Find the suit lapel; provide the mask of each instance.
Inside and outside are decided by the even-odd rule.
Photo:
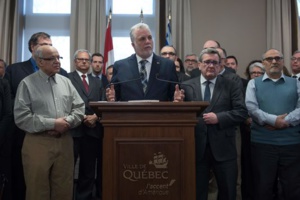
[[[29,75],[33,73],[34,73],[33,65],[32,64],[30,60],[30,58],[27,62],[26,60],[26,65],[22,66],[21,69],[23,69],[25,73],[25,74]]]
[[[200,77],[196,78],[194,78],[190,81],[192,81],[190,84],[191,87],[187,87],[186,89],[190,91],[191,89],[192,94],[191,101],[203,101],[201,91]]]
[[[154,54],[153,53],[153,57],[151,67],[150,74],[148,82],[146,94],[150,91],[154,84],[156,79],[156,75],[159,73],[160,65],[160,61],[159,57]]]
[[[223,85],[225,84],[222,77],[221,76],[217,76],[217,78],[213,93],[211,100],[210,105],[208,108],[208,110],[211,110],[216,103],[219,99],[223,91]]]
[[[86,95],[87,97],[88,95],[88,93],[86,91],[84,86],[83,85],[82,79],[81,78],[77,72],[75,71],[74,70],[73,75],[74,79],[77,83],[82,91],[82,93]],[[89,91],[90,93],[90,90]]]

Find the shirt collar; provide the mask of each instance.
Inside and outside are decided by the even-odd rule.
[[[300,77],[300,73],[294,74],[293,73],[290,75],[295,76],[297,76],[299,78]]]
[[[38,70],[37,72],[42,78],[45,82],[49,81],[50,76],[49,76],[41,70]],[[56,74],[50,77],[54,79],[53,80],[56,84]]]
[[[200,83],[203,84],[208,80],[206,79],[201,73],[200,79]],[[215,84],[216,82],[216,80],[218,76],[217,76],[213,79],[209,80],[211,83]]]
[[[102,79],[102,73],[101,73],[98,75],[94,74],[94,72],[93,72],[90,74],[94,77]]]
[[[88,76],[87,72],[86,74],[84,74],[81,72],[77,70],[76,71],[80,77],[81,79],[82,75],[86,75],[86,79]]]
[[[274,80],[276,81],[277,80],[271,78],[266,74],[268,73],[264,73],[262,80],[263,81],[267,80],[268,79],[275,81]],[[283,73],[281,73],[281,77],[277,79],[278,80],[283,79],[285,82],[285,77]]]
[[[141,60],[146,60],[151,64],[152,64],[153,54],[152,52],[151,56],[146,59],[142,59],[141,57],[136,54],[137,60],[137,61],[139,64]]]

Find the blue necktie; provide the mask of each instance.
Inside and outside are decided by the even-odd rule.
[[[210,102],[211,94],[209,85],[211,82],[210,81],[206,81],[206,85],[204,93],[204,101],[206,101]]]
[[[143,86],[143,90],[145,94],[147,87],[147,73],[145,65],[146,65],[147,61],[148,60],[141,60],[140,62],[141,66],[140,71],[141,81]]]

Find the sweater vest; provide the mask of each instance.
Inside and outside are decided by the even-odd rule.
[[[282,78],[275,82],[269,79],[262,80],[262,76],[255,79],[256,96],[259,107],[259,109],[267,113],[277,115],[287,114],[294,110],[297,105],[298,97],[296,79],[288,77]],[[259,143],[277,145],[287,145],[296,144],[300,143],[300,125],[290,127],[278,130],[269,130],[263,126],[258,125],[257,123],[253,122],[251,129],[251,141]]]

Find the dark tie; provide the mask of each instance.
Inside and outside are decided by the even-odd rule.
[[[81,75],[82,77],[83,84],[86,91],[87,93],[89,90],[89,86],[85,78],[86,78],[86,75]]]
[[[145,65],[146,65],[147,61],[148,60],[141,60],[140,62],[141,66],[140,71],[141,81],[143,86],[143,90],[145,94],[147,87],[147,73]]]
[[[204,101],[208,101],[209,103],[211,95],[209,84],[212,82],[209,81],[204,82],[206,83],[206,85],[204,93]]]

